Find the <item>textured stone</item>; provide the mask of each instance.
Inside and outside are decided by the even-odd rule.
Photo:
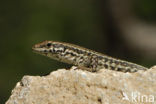
[[[103,69],[96,73],[89,72],[81,70],[73,70],[76,68],[71,68],[70,70],[60,69],[51,73],[47,76],[24,76],[21,81],[17,83],[15,88],[13,89],[12,94],[6,103],[7,104],[155,104],[156,102],[156,66],[146,71],[141,71],[134,73],[126,73],[108,70]],[[132,95],[136,94],[136,97]]]

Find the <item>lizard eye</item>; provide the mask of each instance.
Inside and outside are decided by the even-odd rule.
[[[51,45],[51,43],[47,43],[47,46],[50,47]]]

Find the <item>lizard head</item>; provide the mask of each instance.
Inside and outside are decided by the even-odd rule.
[[[43,41],[43,42],[36,44],[32,47],[32,50],[36,53],[38,53],[42,55],[47,56],[51,58],[55,58],[59,57],[60,53],[63,53],[65,50],[65,48],[63,44],[59,42],[51,41]]]
[[[50,52],[50,50],[52,47],[52,41],[45,41],[34,45],[32,48],[33,51],[41,54],[47,53],[49,50]]]

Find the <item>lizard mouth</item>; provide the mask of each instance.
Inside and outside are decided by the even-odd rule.
[[[47,56],[48,55],[48,51],[45,49],[41,47],[40,49],[40,45],[37,44],[32,47],[33,52],[41,55]]]
[[[34,53],[46,56],[48,55],[48,52],[46,52],[42,49],[43,50],[39,49],[35,48],[35,50],[33,47],[32,49]]]

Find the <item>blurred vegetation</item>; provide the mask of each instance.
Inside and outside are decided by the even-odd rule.
[[[120,35],[120,31],[119,31],[114,23],[107,7],[108,7],[106,1],[98,0],[80,0],[76,1],[68,0],[65,1],[59,0],[8,0],[6,1],[1,1],[0,6],[0,22],[1,26],[0,31],[1,38],[0,39],[1,48],[0,55],[1,60],[0,65],[0,100],[0,104],[4,103],[9,98],[11,91],[14,87],[17,82],[25,75],[45,75],[56,69],[60,68],[69,67],[69,65],[64,64],[33,53],[31,49],[32,45],[45,40],[50,40],[63,41],[76,44],[82,46],[116,57],[135,62],[143,65],[148,67],[154,63],[154,61],[149,59],[148,61],[141,56],[135,51],[130,49],[124,40]],[[155,6],[152,8],[149,4],[147,0],[142,1],[140,0],[141,4],[138,11],[136,13],[140,16],[147,17],[144,19],[149,19],[148,16],[146,15],[150,15],[151,19],[156,20],[151,14],[155,13],[153,9],[154,8],[156,10]],[[153,0],[150,4],[155,4]]]
[[[154,0],[136,0],[138,1],[134,2],[134,10],[138,16],[139,17],[141,17],[139,18],[147,21],[156,23],[156,5],[155,7],[156,1]]]

